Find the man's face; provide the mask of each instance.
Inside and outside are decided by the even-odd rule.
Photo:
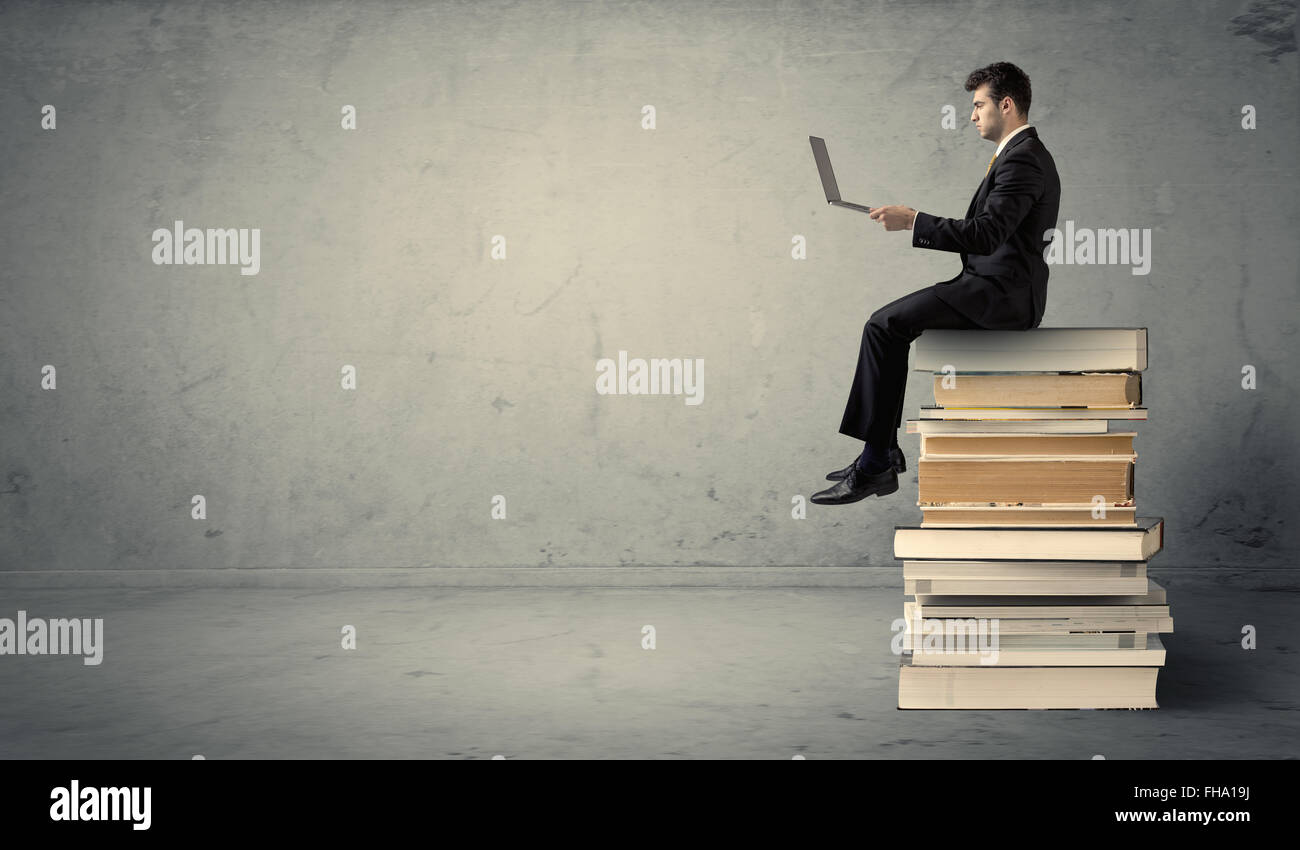
[[[1004,120],[997,104],[993,101],[989,91],[989,84],[980,85],[973,93],[972,100],[972,120],[976,126],[981,138],[997,140],[1002,136]]]

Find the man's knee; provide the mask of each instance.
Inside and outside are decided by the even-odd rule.
[[[868,319],[864,328],[864,332],[871,333],[875,333],[888,332],[892,330],[891,323],[896,314],[891,305],[877,309]]]

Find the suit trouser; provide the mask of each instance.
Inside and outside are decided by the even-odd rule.
[[[864,327],[856,370],[839,432],[863,440],[881,457],[897,440],[897,432],[902,423],[902,410],[906,384],[908,355],[911,342],[927,329],[975,329],[981,326],[949,306],[935,294],[937,283],[896,299],[873,313]]]

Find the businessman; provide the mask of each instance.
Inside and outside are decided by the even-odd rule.
[[[1029,329],[1039,326],[1045,309],[1048,269],[1043,255],[1057,218],[1061,188],[1054,160],[1028,120],[1031,97],[1030,79],[1012,63],[998,62],[970,73],[964,90],[973,92],[971,120],[980,136],[998,146],[963,220],[941,218],[901,205],[877,206],[869,215],[887,231],[912,230],[912,246],[961,254],[962,271],[955,277],[901,297],[874,312],[864,327],[856,370],[839,431],[866,443],[857,460],[825,477],[836,484],[810,497],[815,504],[851,504],[872,495],[884,496],[898,490],[898,472],[907,469],[896,436],[901,423],[910,343],[926,329]]]

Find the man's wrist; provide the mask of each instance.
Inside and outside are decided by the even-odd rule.
[[[912,210],[912,216],[907,227],[908,230],[913,230],[916,219],[920,212],[916,210]]]

